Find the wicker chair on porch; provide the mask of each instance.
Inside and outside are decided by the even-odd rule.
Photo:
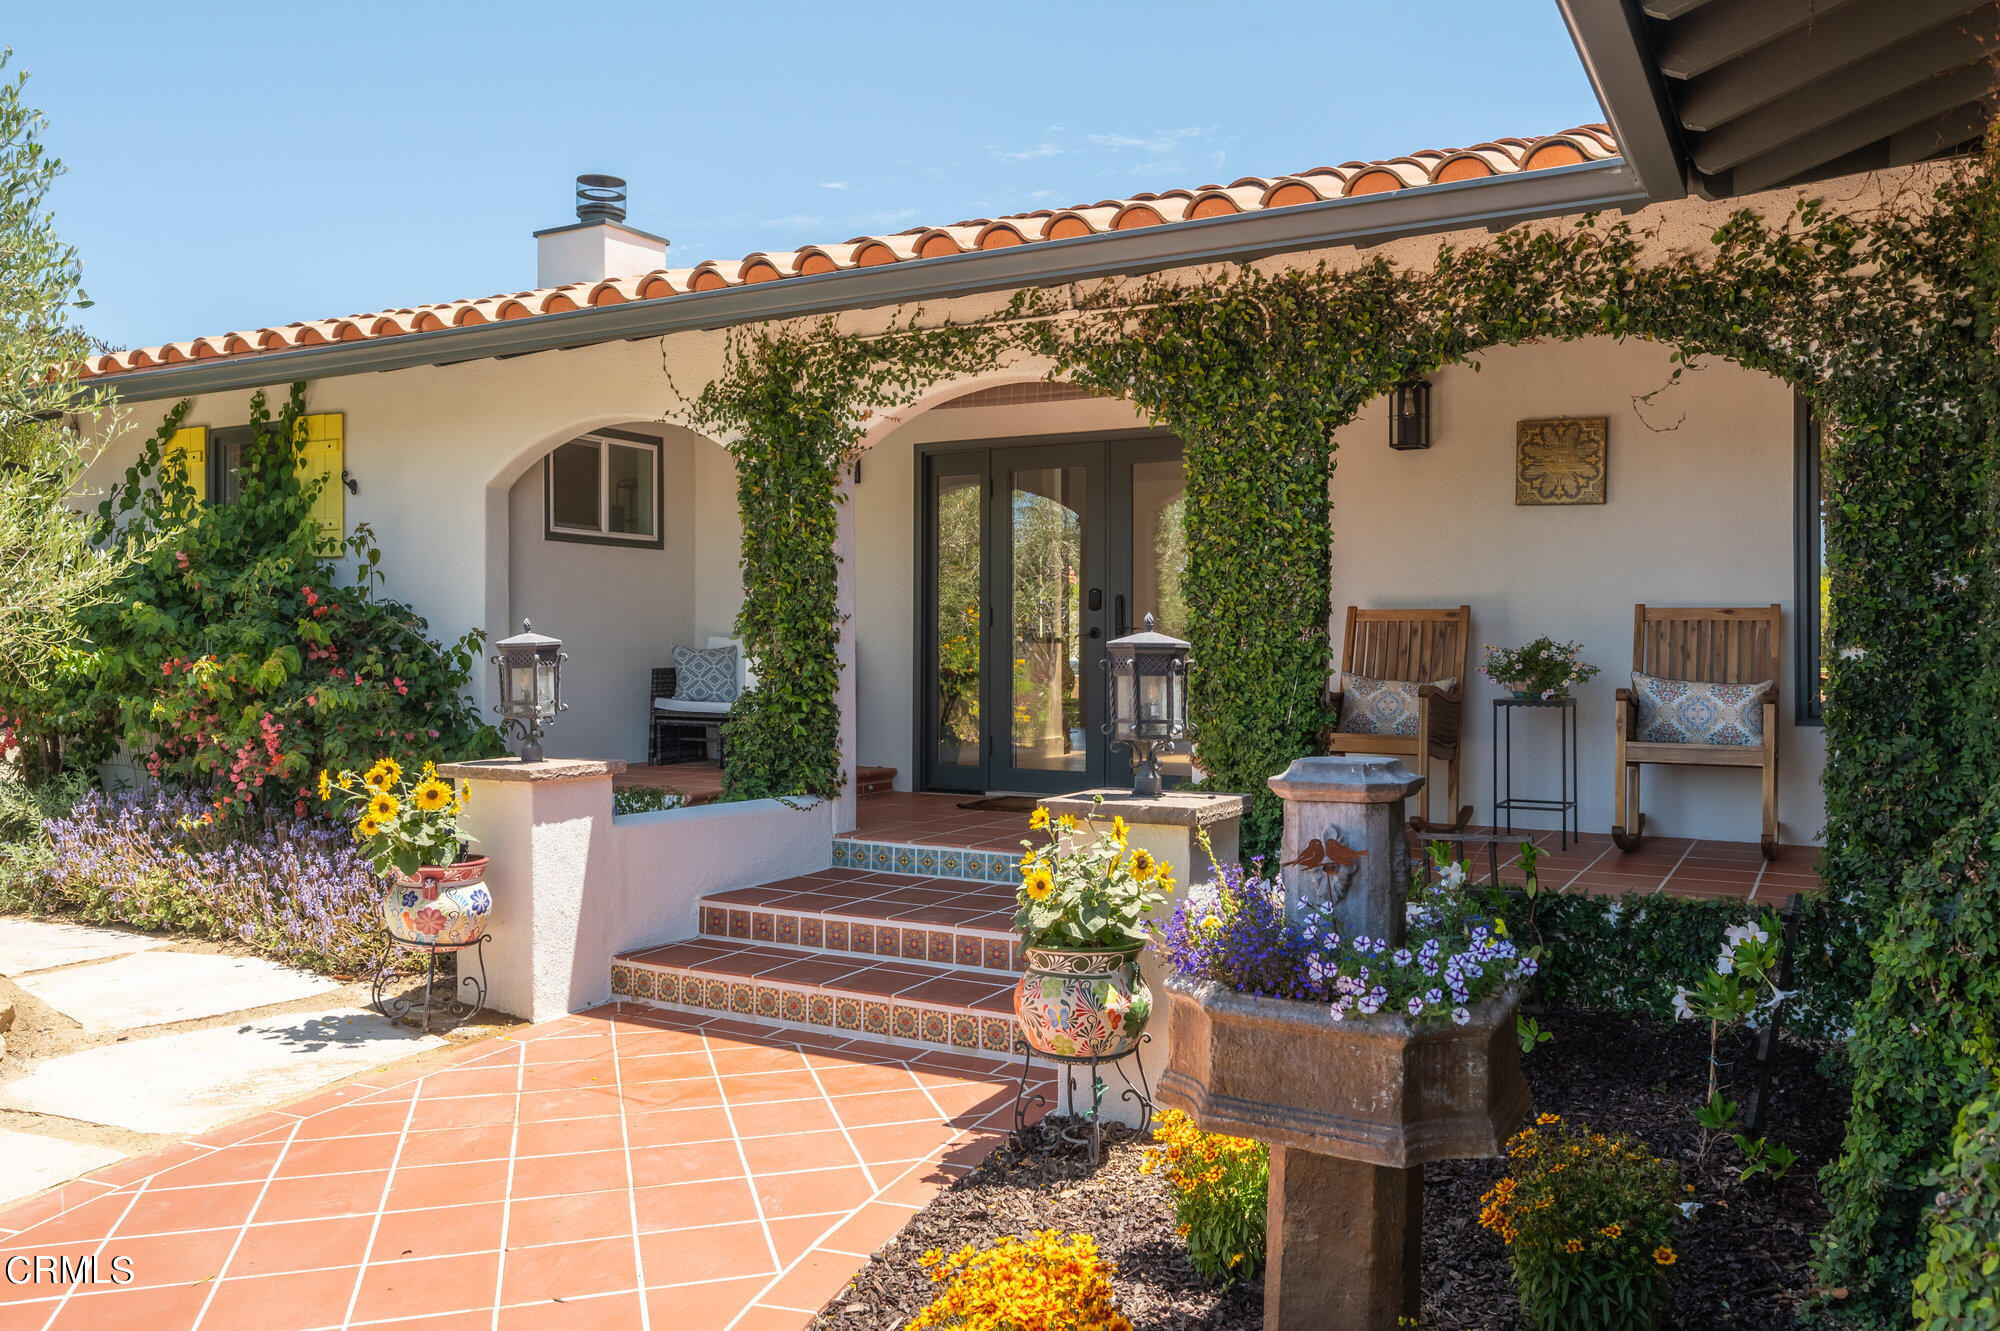
[[[1780,605],[1740,608],[1664,608],[1635,605],[1633,671],[1669,685],[1696,683],[1736,686],[1744,708],[1754,704],[1744,687],[1766,686],[1761,696],[1762,738],[1746,736],[1747,726],[1738,728],[1730,743],[1670,742],[1640,734],[1638,701],[1631,687],[1616,690],[1614,771],[1616,775],[1614,842],[1625,851],[1637,850],[1644,834],[1644,815],[1640,808],[1640,766],[1646,763],[1759,769],[1762,780],[1762,854],[1766,860],[1776,859],[1779,833],[1777,806],[1778,754],[1778,676],[1782,612]]]
[[[1449,822],[1432,820],[1432,784],[1425,782],[1421,817],[1411,821],[1420,831],[1462,831],[1472,818],[1471,806],[1460,806],[1462,716],[1469,663],[1470,607],[1453,609],[1348,609],[1339,685],[1328,689],[1327,702],[1336,720],[1335,728],[1321,734],[1321,749],[1328,754],[1386,754],[1402,757],[1412,769],[1426,776],[1433,760],[1447,764],[1446,810]],[[1342,710],[1348,677],[1417,684],[1414,726],[1408,733],[1358,733]]]
[[[677,734],[697,729],[703,735],[703,759],[710,741],[715,745],[718,764],[726,768],[726,752],[722,727],[733,711],[734,703],[691,702],[678,698],[679,672],[674,666],[652,669],[648,714],[648,761],[655,766],[665,761],[665,741]],[[738,650],[737,697],[755,685],[755,671],[742,654],[741,644],[732,638],[710,636],[705,644],[709,650],[734,645]]]
[[[674,696],[678,687],[678,671],[673,667],[662,667],[651,670],[648,736],[648,763],[656,766],[667,761],[705,761],[708,743],[715,743],[719,761],[726,759],[721,727],[728,716],[728,711],[687,710],[688,704],[676,705]],[[702,730],[703,747],[701,759],[666,758],[666,742],[681,732]]]

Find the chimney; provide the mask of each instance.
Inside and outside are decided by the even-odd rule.
[[[614,176],[590,174],[577,177],[575,223],[535,232],[538,252],[537,286],[543,288],[614,277],[632,276],[663,267],[668,240],[626,225],[626,181]]]

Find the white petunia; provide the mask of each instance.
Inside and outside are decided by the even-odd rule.
[[[1677,1019],[1686,1020],[1694,1019],[1695,1014],[1687,999],[1687,992],[1684,987],[1677,989],[1673,1001],[1673,1009]]]
[[[1462,887],[1467,880],[1467,872],[1463,865],[1454,862],[1446,864],[1440,871],[1440,884],[1448,890],[1456,890]]]

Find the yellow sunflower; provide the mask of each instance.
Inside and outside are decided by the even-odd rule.
[[[364,817],[355,825],[354,833],[356,840],[363,840],[377,835],[380,829],[379,823],[372,817]]]
[[[1129,865],[1136,878],[1142,883],[1152,877],[1159,870],[1159,864],[1149,852],[1141,848],[1132,850],[1129,857]]]
[[[430,778],[420,783],[412,793],[413,802],[420,811],[428,813],[444,809],[454,801],[452,788],[436,778]]]
[[[362,778],[365,785],[370,789],[379,792],[384,791],[401,781],[402,769],[394,759],[385,757],[376,762]]]
[[[1030,815],[1029,826],[1032,830],[1044,830],[1049,826],[1050,816],[1048,809],[1044,806],[1037,806]]]
[[[370,798],[367,807],[368,816],[378,822],[392,818],[400,811],[400,802],[393,796],[384,791],[379,791]]]
[[[1023,890],[1030,899],[1039,903],[1047,900],[1054,890],[1053,877],[1047,869],[1039,866],[1024,875]]]
[[[353,772],[348,770],[342,770],[336,780],[336,783],[341,790],[348,791],[352,789],[355,779]]]
[[[321,769],[317,781],[317,790],[318,798],[322,801],[328,800],[331,795],[331,781],[327,771]]]
[[[1060,828],[1064,833],[1072,833],[1076,831],[1078,824],[1077,818],[1070,814],[1064,814],[1059,817],[1057,821]]]
[[[1129,829],[1122,816],[1115,816],[1112,823],[1111,836],[1115,843],[1122,849],[1126,844],[1129,834]]]

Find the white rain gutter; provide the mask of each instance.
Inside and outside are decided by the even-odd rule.
[[[569,348],[606,342],[827,314],[848,309],[901,305],[1006,289],[1047,286],[1341,246],[1369,246],[1412,235],[1473,228],[1499,229],[1539,217],[1644,206],[1651,199],[1623,158],[1587,163],[982,251],[729,287],[471,326],[179,363],[91,377],[86,384],[112,388],[123,402],[142,401]]]

